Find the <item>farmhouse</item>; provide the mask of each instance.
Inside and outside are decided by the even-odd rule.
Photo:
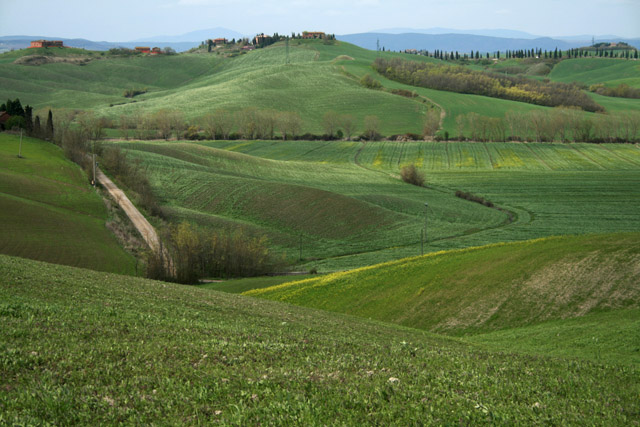
[[[264,40],[268,39],[270,36],[263,34],[259,34],[254,37],[253,41],[252,41],[254,45],[258,45],[259,44]]]
[[[11,116],[5,111],[0,111],[0,129],[4,129],[4,126]]]
[[[228,42],[226,38],[217,38],[213,40],[213,42],[216,46],[223,45],[227,44]]]
[[[323,32],[310,32],[304,31],[302,35],[302,38],[305,39],[320,39],[325,38],[325,33]]]
[[[152,48],[150,53],[153,55],[163,54],[161,48],[157,47],[153,47],[155,48]]]
[[[150,47],[135,47],[135,51],[141,53],[150,53],[151,50]]]
[[[37,48],[60,47],[64,47],[63,45],[63,41],[41,40],[37,40],[35,41],[31,41],[30,46],[30,48]]]

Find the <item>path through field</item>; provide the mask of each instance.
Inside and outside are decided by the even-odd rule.
[[[158,251],[160,247],[160,241],[154,228],[133,204],[128,198],[123,191],[118,188],[99,168],[96,168],[96,174],[97,180],[101,183],[111,196],[125,212],[150,248],[155,251]]]

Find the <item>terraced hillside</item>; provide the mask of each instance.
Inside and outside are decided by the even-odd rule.
[[[410,424],[418,420],[430,424],[493,424],[497,423],[582,425],[586,424],[633,425],[640,409],[637,397],[640,387],[638,366],[593,362],[537,355],[533,357],[492,351],[457,340],[383,323],[199,289],[42,263],[0,255],[0,421],[4,424],[61,424],[258,424],[268,420],[276,424],[295,422],[302,424]]]
[[[245,292],[247,295],[385,321],[407,326],[455,335],[485,333],[503,329],[491,339],[479,337],[478,342],[502,341],[503,348],[517,349],[519,340],[512,328],[523,328],[519,333],[529,345],[536,336],[527,336],[527,327],[555,320],[556,332],[564,326],[556,321],[592,315],[600,315],[618,309],[635,309],[617,319],[628,327],[579,330],[579,320],[573,323],[582,339],[590,333],[593,339],[616,336],[618,341],[603,344],[602,352],[615,351],[640,364],[640,338],[633,328],[640,320],[640,233],[628,233],[545,238],[537,240],[436,253],[324,276]],[[547,335],[542,341],[548,346],[571,347]],[[616,315],[612,312],[607,321],[615,321]],[[562,335],[573,328],[567,323]],[[538,334],[547,329],[544,325],[539,327]],[[618,348],[619,342],[624,342],[626,346]],[[511,346],[505,343],[506,338],[511,340]]]
[[[133,274],[135,270],[135,260],[121,248],[115,238],[106,227],[107,211],[100,197],[92,189],[78,166],[65,159],[61,150],[52,144],[38,139],[24,138],[22,148],[22,158],[17,157],[20,139],[19,135],[0,134],[0,222],[2,229],[0,236],[0,253],[104,271]]]

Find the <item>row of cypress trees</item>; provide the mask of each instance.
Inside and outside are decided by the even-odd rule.
[[[6,103],[0,105],[0,111],[4,111],[12,117],[4,124],[5,129],[10,130],[15,128],[24,129],[28,135],[50,140],[54,137],[53,115],[51,110],[49,109],[46,121],[43,126],[40,115],[33,116],[33,108],[27,104],[24,108],[18,97],[14,100],[8,99]]]

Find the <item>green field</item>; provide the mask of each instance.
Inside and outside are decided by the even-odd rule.
[[[20,136],[0,134],[0,222],[3,230],[0,234],[0,253],[104,271],[133,274],[135,270],[135,259],[126,253],[106,227],[107,215],[105,205],[89,184],[78,166],[65,159],[61,149],[52,144],[38,139],[24,137],[22,148],[22,158],[18,158]]]
[[[407,328],[229,294],[0,256],[0,423],[5,424],[225,424],[292,423],[304,425],[335,424],[362,425],[366,424],[407,425],[419,420],[427,424],[494,424],[633,425],[639,411],[640,375],[637,366],[540,355],[532,356],[493,351],[484,347]]]
[[[640,235],[636,233],[556,237],[516,243],[491,245],[484,247],[442,252],[319,277],[250,291],[244,294],[396,323],[406,326],[457,335],[477,333],[532,325],[548,320],[578,317],[594,312],[622,308],[638,308],[640,301]]]
[[[55,56],[87,58],[91,61],[83,65],[67,63],[52,63],[36,66],[13,63],[24,55],[44,53],[30,50],[11,52],[0,55],[0,99],[16,98],[39,109],[52,108],[89,109],[113,119],[139,112],[151,113],[163,109],[179,109],[187,120],[194,120],[219,108],[237,111],[248,107],[298,112],[305,123],[301,132],[322,133],[322,115],[328,111],[354,115],[357,133],[363,132],[363,118],[369,114],[381,117],[381,134],[421,133],[423,116],[426,110],[436,105],[445,111],[444,128],[451,135],[457,135],[455,116],[472,112],[500,118],[508,111],[524,112],[547,108],[524,103],[413,87],[388,80],[376,74],[371,65],[377,53],[342,42],[330,46],[318,41],[293,41],[290,47],[290,64],[286,64],[286,47],[281,43],[231,58],[213,54],[183,54],[175,56],[144,56],[122,57],[77,49],[54,51]],[[554,67],[549,77],[553,80],[566,82],[601,83],[612,85],[623,83],[638,86],[637,65],[632,61],[597,58],[564,60]],[[609,111],[640,110],[640,100],[593,96]],[[359,78],[369,73],[383,84],[385,90],[369,90],[360,85]],[[386,52],[382,56],[422,61],[437,61],[426,57]],[[393,89],[404,89],[417,92],[419,98],[411,99],[389,93]],[[147,88],[148,92],[131,99],[124,97],[124,90]]]
[[[323,271],[342,270],[420,254],[420,237],[426,214],[428,222],[428,241],[426,252],[557,235],[639,230],[640,226],[639,209],[640,149],[634,145],[471,143],[321,142],[216,141],[203,143],[118,143],[147,168],[153,186],[172,221],[189,220],[207,227],[230,230],[239,226],[252,235],[266,234],[277,252],[285,251],[292,262],[298,262],[301,236],[303,251],[303,271],[315,267]],[[427,188],[419,188],[401,182],[397,177],[400,167],[414,162],[427,176]],[[454,197],[455,190],[469,191],[493,201],[503,212]],[[429,202],[429,210],[425,212],[424,202]]]

